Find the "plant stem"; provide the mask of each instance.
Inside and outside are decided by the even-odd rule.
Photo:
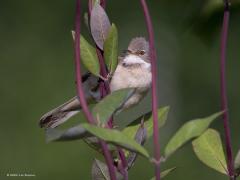
[[[100,65],[100,72],[101,76],[104,76],[102,77],[107,78],[108,74],[104,61],[103,54],[103,53],[96,45],[96,50]],[[106,95],[110,93],[110,89],[108,81],[103,81],[105,82],[99,82],[101,83],[104,90],[104,92],[102,93],[104,93],[103,97],[107,96]]]
[[[224,14],[222,27],[221,38],[220,58],[220,62],[221,68],[220,73],[221,93],[221,109],[224,111],[223,116],[224,127],[225,135],[225,140],[227,156],[227,161],[228,173],[230,177],[230,180],[235,180],[234,173],[233,157],[232,152],[231,139],[231,135],[229,123],[228,101],[227,97],[227,93],[226,86],[227,88],[226,81],[226,71],[225,73],[226,67],[226,50],[228,33],[229,23],[230,13],[229,9],[230,1],[226,0],[224,2]]]
[[[146,3],[145,0],[141,0],[141,5],[143,10],[146,23],[148,32],[149,40],[150,57],[151,61],[152,81],[152,89],[151,87],[152,93],[152,104],[153,124],[153,132],[154,148],[155,168],[155,174],[156,180],[160,180],[160,148],[159,137],[158,118],[158,111],[157,113],[158,107],[157,87],[157,55],[154,43],[154,35],[152,23],[148,8]]]
[[[105,10],[106,6],[106,0],[100,0],[101,7],[102,6]]]
[[[98,57],[100,65],[100,71],[102,77],[107,78],[108,74],[104,60],[103,56],[103,52],[96,46],[96,50]],[[122,170],[124,177],[125,180],[128,180],[127,163],[127,161],[124,153],[122,149],[120,148],[118,148],[118,151],[119,155],[122,165]],[[108,81],[104,81],[106,82],[100,82],[101,99],[102,98],[106,96],[106,95],[110,93],[110,89]],[[113,129],[113,117],[110,117],[107,123],[107,127],[111,129],[112,127]],[[101,5],[103,6],[104,9],[106,6],[106,1],[102,0],[104,1],[101,1]],[[91,8],[89,6],[90,11],[88,12],[91,12]],[[90,15],[91,17],[91,14]]]
[[[100,65],[100,73],[102,77],[107,78],[108,74],[104,60],[103,55],[103,51],[96,46],[96,50]],[[128,173],[126,169],[127,167],[126,158],[121,148],[118,148],[119,154],[121,161],[122,165],[122,169],[124,177],[125,180],[128,180]],[[100,82],[100,86],[101,98],[105,97],[106,95],[110,93],[110,91],[109,82],[107,81],[103,82]],[[92,0],[89,0],[88,3],[88,10],[89,18],[91,17],[91,13],[93,6]],[[111,117],[108,121],[107,128],[113,128],[113,117]],[[106,6],[106,0],[101,0],[100,3],[101,5],[105,10]]]
[[[77,88],[77,92],[81,106],[86,117],[90,124],[95,124],[94,119],[88,108],[85,98],[84,92],[82,88],[81,72],[80,55],[80,0],[76,0],[76,11],[75,28],[75,65],[75,69]]]
[[[82,84],[81,75],[81,68],[80,59],[81,61],[80,54],[80,35],[81,19],[80,14],[81,16],[80,8],[81,0],[76,0],[76,9],[75,28],[75,34],[76,32],[75,39],[75,68],[77,87],[77,92],[80,103],[83,111],[90,124],[95,124],[95,121],[93,117],[88,108],[85,97]],[[114,167],[112,158],[109,150],[108,149],[107,145],[104,141],[100,140],[99,141],[101,145],[106,162],[108,167],[111,180],[116,180],[115,167]]]
[[[124,180],[128,180],[128,175],[127,166],[128,166],[126,158],[124,152],[121,148],[118,148],[118,151],[121,162],[122,169],[123,173],[122,173],[124,177]]]

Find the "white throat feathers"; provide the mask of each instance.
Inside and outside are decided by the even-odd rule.
[[[135,64],[139,64],[143,66],[145,68],[149,70],[150,70],[151,64],[143,60],[143,59],[136,55],[132,54],[129,54],[131,55],[127,55],[123,60],[123,63],[130,64],[128,65]]]

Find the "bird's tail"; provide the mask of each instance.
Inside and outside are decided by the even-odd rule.
[[[50,128],[54,128],[58,126],[66,121],[73,116],[77,114],[80,110],[81,109],[79,101],[77,97],[74,97],[65,103],[54,109],[50,111],[41,117],[39,123],[40,127]]]

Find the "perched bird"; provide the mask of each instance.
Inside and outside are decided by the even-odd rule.
[[[121,110],[126,109],[138,103],[145,96],[149,89],[151,84],[152,79],[151,70],[151,65],[149,55],[149,43],[142,37],[133,38],[127,49],[118,59],[118,63],[117,67],[110,80],[110,90],[114,91],[127,88],[134,88],[135,90],[129,99],[121,106]],[[69,119],[80,111],[81,106],[77,97],[74,97],[65,103],[47,113],[41,117],[39,125],[46,128],[50,127],[52,128],[56,127]],[[86,101],[89,103],[92,101],[100,101],[99,78],[87,72],[82,78]]]

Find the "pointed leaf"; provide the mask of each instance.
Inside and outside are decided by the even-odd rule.
[[[109,30],[111,26],[110,22],[106,13],[104,9],[97,3],[96,2],[91,12],[90,25],[91,29],[91,33],[95,42],[100,49],[103,50],[103,48],[104,42],[107,37]]]
[[[174,167],[163,171],[162,173],[161,171],[161,178],[163,178],[169,174],[169,173],[173,172],[176,168],[177,167]]]
[[[108,95],[104,98],[97,104],[94,107],[92,111],[92,112],[94,116],[100,123],[104,124],[111,116],[129,97],[132,94],[133,90],[131,89],[120,89],[122,90],[115,91]]]
[[[147,137],[147,129],[145,127],[143,122],[142,125],[141,123],[135,135],[135,138],[134,138],[137,143],[141,145],[143,145]],[[137,157],[137,153],[133,152],[130,152],[128,156],[127,155],[128,169],[129,169],[133,166],[135,161]]]
[[[200,160],[201,161],[208,166],[222,173],[227,175],[227,166],[225,157],[222,145],[221,139],[219,134],[216,130],[212,129],[209,129],[206,131],[199,137],[192,142],[194,152]]]
[[[86,131],[81,125],[77,125],[77,126],[71,128],[67,130],[61,130],[50,128],[46,129],[45,134],[46,132],[46,140],[47,142],[56,141],[67,141],[80,139],[85,138],[91,136],[91,134]]]
[[[183,145],[187,142],[193,138],[195,138],[202,134],[209,126],[213,121],[214,120],[222,114],[222,112],[218,112],[208,117],[194,120],[188,122],[183,125],[175,134],[170,140],[165,149],[164,155],[165,153],[165,158],[167,158],[168,157]]]
[[[111,73],[114,72],[117,66],[118,62],[118,32],[116,27],[113,23],[109,31],[108,35],[104,44],[104,56],[105,62],[108,68]]]
[[[149,158],[149,155],[147,151],[133,139],[130,138],[121,132],[117,130],[103,128],[96,126],[88,124],[82,124],[82,128],[83,127],[90,133],[99,138],[104,140],[109,143],[119,146],[120,146],[129,150],[132,151],[139,153],[144,156],[148,158]]]
[[[131,123],[125,128],[124,128],[122,132],[128,136],[132,138],[134,138],[134,137],[136,133],[140,123],[141,123],[141,120],[144,120],[144,126],[147,130],[147,138],[151,137],[153,133],[153,125],[152,112],[150,112],[146,114],[135,120]],[[158,122],[159,128],[163,126],[165,124],[167,117],[169,109],[169,107],[164,107],[159,109],[158,110]]]
[[[134,138],[137,143],[143,145],[145,143],[147,136],[147,129],[145,127],[144,122],[140,124],[138,129],[135,135],[135,138]]]
[[[173,168],[168,169],[161,172],[161,178],[162,178],[166,177],[169,173],[173,172],[176,168],[177,167],[173,167]],[[154,177],[152,178],[151,179],[151,180],[155,180],[155,177]]]
[[[235,169],[239,169],[240,167],[240,149],[237,154],[235,159],[234,164]]]
[[[110,180],[110,177],[108,172],[108,168],[105,163],[102,162],[96,159],[95,159],[92,166],[92,179],[95,180]]]
[[[108,170],[108,168],[106,164],[96,159],[95,159],[92,166],[92,179],[95,180],[110,180],[110,176]],[[123,176],[119,173],[116,171],[117,180],[119,180],[123,179]]]
[[[80,38],[80,46],[81,58],[82,62],[87,69],[88,70],[93,74],[97,76],[99,76],[100,71],[100,67],[96,51],[96,49],[88,43],[86,39],[81,35]],[[76,32],[72,31],[72,35],[74,40],[75,40],[75,33]]]

